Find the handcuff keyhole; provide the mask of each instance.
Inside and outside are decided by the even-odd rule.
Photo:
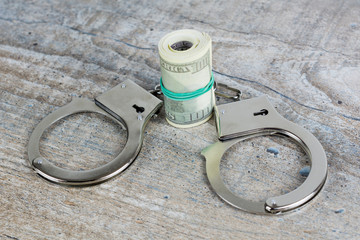
[[[260,116],[258,115],[264,116],[268,114],[268,110],[267,109],[263,109],[258,112],[256,112],[252,115],[256,116]]]
[[[135,108],[137,113],[142,113],[146,110],[145,109],[144,107],[140,107],[135,104],[131,107]]]

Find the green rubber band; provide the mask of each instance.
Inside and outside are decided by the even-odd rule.
[[[160,78],[160,84],[162,93],[168,98],[173,100],[176,101],[185,101],[193,99],[198,97],[208,92],[213,86],[214,82],[214,77],[212,72],[211,77],[211,78],[208,84],[203,88],[201,88],[192,92],[184,93],[176,93],[169,90],[164,87],[162,82],[162,78]]]

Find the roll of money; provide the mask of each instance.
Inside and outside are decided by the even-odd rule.
[[[161,85],[164,96],[164,101],[166,117],[167,121],[173,126],[181,128],[185,128],[197,126],[205,122],[211,118],[215,100],[213,87],[212,64],[211,39],[208,34],[189,29],[185,29],[172,32],[164,36],[160,41],[158,45],[162,78],[161,79]]]

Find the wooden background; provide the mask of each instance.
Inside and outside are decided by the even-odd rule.
[[[163,1],[12,1],[0,0],[0,239],[280,239],[359,239],[360,129],[360,2],[356,0],[299,0],[281,1],[275,0]],[[28,163],[26,149],[30,134],[43,117],[77,97],[93,98],[128,78],[146,89],[152,89],[159,81],[160,73],[157,43],[165,33],[184,28],[192,28],[209,33],[213,41],[213,66],[216,80],[242,90],[246,99],[266,94],[282,116],[306,128],[317,137],[324,147],[328,158],[329,176],[323,191],[306,207],[291,213],[273,217],[248,214],[226,204],[215,195],[206,179],[205,162],[200,153],[203,148],[216,141],[216,132],[213,119],[199,127],[188,129],[176,129],[166,123],[163,110],[157,118],[150,121],[146,129],[144,145],[138,158],[124,173],[104,183],[89,187],[69,187],[53,184],[37,176]],[[305,180],[303,172],[309,164],[308,159],[298,146],[281,138],[260,137],[235,145],[224,157],[221,168],[225,183],[231,190],[248,199],[261,200],[293,190]],[[41,153],[58,166],[70,169],[86,169],[99,166],[109,161],[120,151],[126,140],[126,133],[109,119],[93,114],[78,114],[61,121],[46,131],[41,141]],[[269,147],[278,150],[278,154],[268,152]]]

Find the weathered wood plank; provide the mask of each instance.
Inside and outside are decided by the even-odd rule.
[[[302,239],[358,239],[360,166],[360,4],[358,0],[346,1],[327,0],[277,1],[215,1],[211,2],[173,1],[34,1],[13,2],[0,0],[0,239],[101,239],[105,238],[198,239]],[[149,90],[158,83],[160,75],[157,50],[157,43],[164,34],[181,28],[194,28],[208,33],[213,38],[213,63],[216,80],[241,89],[245,99],[266,94],[282,116],[310,130],[324,146],[329,161],[329,178],[323,190],[311,204],[294,213],[273,217],[251,215],[235,209],[221,201],[212,191],[205,174],[205,162],[199,152],[217,139],[213,120],[194,129],[174,129],[166,123],[163,112],[147,126],[143,147],[137,160],[122,174],[107,182],[92,187],[78,188],[61,186],[47,182],[36,175],[28,165],[26,148],[30,134],[43,117],[77,97],[93,98],[128,78]],[[282,139],[265,137],[247,141],[232,148],[221,163],[225,183],[237,194],[255,200],[291,191],[304,181],[299,171],[309,164],[303,152],[294,144]],[[59,166],[74,169],[93,168],[109,161],[125,144],[125,132],[106,118],[83,114],[70,117],[51,128],[42,139],[41,150],[44,155]],[[278,156],[266,151],[270,146],[279,149]]]

